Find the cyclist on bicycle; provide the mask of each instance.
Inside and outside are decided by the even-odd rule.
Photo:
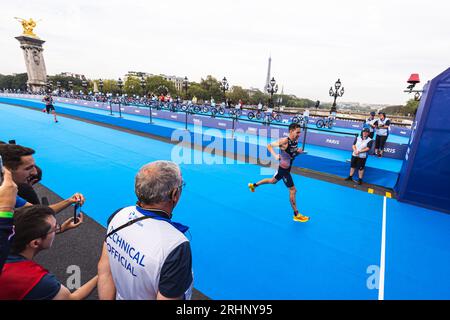
[[[306,125],[308,124],[310,112],[309,109],[305,109],[303,113],[303,119]]]
[[[260,101],[257,106],[257,117],[260,118],[262,116],[263,112],[263,105]]]

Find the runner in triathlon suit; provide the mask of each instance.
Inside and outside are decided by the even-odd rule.
[[[45,112],[48,114],[52,113],[54,117],[54,122],[56,123],[58,122],[54,106],[53,105],[53,99],[51,94],[45,95],[42,101],[45,102],[46,108],[42,111]]]
[[[251,192],[254,192],[256,187],[265,184],[275,184],[282,179],[290,193],[290,203],[294,211],[294,221],[303,222],[307,222],[310,218],[299,213],[296,204],[296,189],[290,172],[294,158],[299,154],[304,152],[298,148],[298,140],[300,136],[300,125],[296,123],[292,123],[289,127],[289,137],[281,139],[268,145],[268,149],[273,156],[279,161],[279,167],[273,178],[267,178],[255,183],[249,183],[248,186]],[[273,147],[280,147],[280,153],[278,154],[274,152]]]

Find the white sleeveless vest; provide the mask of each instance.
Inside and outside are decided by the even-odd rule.
[[[355,146],[358,151],[359,151],[368,147],[368,143],[373,140],[369,137],[368,137],[364,140],[360,137],[358,137]],[[363,152],[365,153],[360,153],[355,157],[363,158],[367,158],[367,152]]]
[[[376,132],[377,135],[382,136],[387,136],[388,134],[388,129],[377,129]],[[380,119],[376,120],[378,121],[378,126],[381,126],[385,124],[388,120],[391,121],[387,118],[386,117],[383,121]]]

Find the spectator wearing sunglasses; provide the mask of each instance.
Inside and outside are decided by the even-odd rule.
[[[34,257],[41,251],[51,248],[55,235],[77,226],[82,222],[83,218],[81,215],[76,225],[71,218],[60,226],[56,221],[53,210],[46,206],[37,205],[35,206],[28,206],[18,210],[14,214],[14,220],[15,234],[11,244],[10,253],[7,259],[0,277],[0,300],[80,300],[86,298],[96,286],[97,282],[97,275],[84,285],[72,293],[63,285],[58,281],[54,275],[40,265],[33,261]]]

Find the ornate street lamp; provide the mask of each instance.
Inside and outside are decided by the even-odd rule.
[[[226,91],[230,90],[229,89],[229,84],[226,78],[227,77],[224,77],[221,82],[221,90],[223,91],[224,101],[226,104]]]
[[[146,85],[146,81],[144,77],[141,77],[140,82],[140,83],[142,90],[142,95],[145,99],[146,97],[146,93],[145,89]]]
[[[100,95],[103,95],[103,88],[104,84],[102,79],[99,79],[99,83]]]
[[[273,108],[273,96],[278,90],[278,84],[276,84],[276,81],[273,76],[272,78],[267,86],[266,91],[270,94],[269,107],[269,108]]]
[[[146,88],[146,81],[144,77],[142,75],[140,82],[140,84],[142,88],[142,94],[144,98],[144,104],[147,100],[147,96],[145,88]],[[149,109],[149,120],[151,124],[152,122],[152,109],[151,102],[148,103]]]
[[[183,82],[183,88],[185,92],[185,99],[187,99],[187,95],[188,85],[189,84],[187,76],[185,76]]]
[[[88,85],[86,80],[82,80],[82,86],[84,90],[85,95],[87,95],[87,87]]]
[[[58,95],[61,93],[61,82],[59,81],[57,81]]]
[[[121,112],[121,102],[122,94],[123,82],[120,77],[118,80],[119,94],[119,117],[122,117]]]
[[[336,105],[336,101],[337,97],[342,97],[344,93],[344,87],[341,88],[341,83],[339,78],[335,83],[335,89],[334,91],[332,87],[330,87],[329,94],[332,97],[334,97],[334,101],[331,110],[331,112],[336,112],[337,110]],[[339,90],[340,89],[342,90]]]
[[[317,116],[318,109],[320,105],[320,101],[318,99],[315,104],[315,111],[316,109],[315,115]]]
[[[73,83],[70,79],[68,82],[69,91],[72,93],[73,87]]]
[[[51,80],[48,80],[47,83],[47,87],[49,92],[51,92],[53,88],[53,84]]]

